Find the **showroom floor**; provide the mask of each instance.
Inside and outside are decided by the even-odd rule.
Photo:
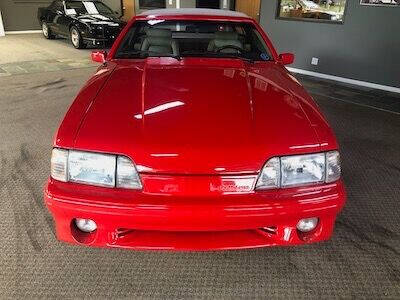
[[[399,231],[400,209],[400,95],[336,84],[304,77],[299,77],[306,87],[314,96],[334,128],[342,148],[343,172],[348,194],[348,203],[339,218],[332,240],[324,243],[292,248],[273,248],[239,251],[209,252],[143,252],[89,248],[72,246],[56,241],[52,220],[43,204],[42,188],[49,173],[49,161],[53,134],[77,91],[94,71],[95,67],[81,66],[73,69],[31,71],[18,75],[8,74],[0,77],[0,229],[2,233],[0,237],[0,298],[63,297],[130,297],[182,298],[186,297],[207,298],[259,297],[276,298],[352,298],[400,298],[400,235]],[[69,46],[64,43],[59,46],[66,49],[53,59],[63,59],[71,57]],[[32,58],[15,60],[15,65],[36,60]],[[77,57],[89,54],[72,49]],[[49,59],[44,55],[40,62]]]
[[[72,69],[93,66],[92,62],[88,58],[91,50],[87,49],[78,51],[71,46],[68,40],[60,38],[53,40],[45,40],[40,32],[36,34],[22,34],[10,35],[0,38],[0,69],[0,77],[21,74],[42,72]]]

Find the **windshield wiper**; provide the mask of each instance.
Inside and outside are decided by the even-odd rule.
[[[235,58],[240,59],[249,63],[254,63],[255,61],[254,59],[240,56],[232,55],[228,55],[224,57],[231,58]]]
[[[250,63],[254,63],[255,60],[254,59],[238,55],[227,53],[218,52],[206,51],[192,51],[188,50],[183,52],[183,56],[187,55],[190,56],[209,57],[213,58],[217,57],[226,58],[234,58],[243,60]]]
[[[182,60],[182,57],[178,55],[172,55],[165,54],[167,55],[163,55],[160,53],[151,51],[141,50],[136,50],[138,51],[133,51],[121,52],[116,54],[116,58],[144,58],[142,59],[149,57],[171,57],[179,61]]]

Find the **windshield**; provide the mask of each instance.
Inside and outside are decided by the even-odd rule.
[[[233,58],[245,59],[253,61],[265,61],[273,59],[266,44],[257,30],[251,23],[241,22],[199,21],[178,21],[150,20],[135,22],[125,36],[114,57],[122,59],[127,58],[138,58],[168,56],[172,56],[177,58],[186,57],[203,57],[224,58],[228,57]]]
[[[65,3],[66,9],[66,15],[83,14],[104,14],[109,15],[114,13],[109,7],[104,4],[100,2],[84,1],[70,1],[72,2],[67,2]]]

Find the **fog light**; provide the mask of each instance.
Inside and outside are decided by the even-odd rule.
[[[309,218],[301,219],[297,224],[297,229],[302,232],[309,232],[313,230],[317,227],[319,220],[319,218],[313,217],[314,218]]]
[[[96,224],[93,220],[89,219],[82,219],[78,218],[76,219],[75,220],[75,224],[77,228],[83,232],[89,233],[94,231],[97,229],[97,225]]]

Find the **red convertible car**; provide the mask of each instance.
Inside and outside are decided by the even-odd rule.
[[[346,196],[342,180],[338,147],[334,134],[317,106],[301,85],[284,67],[295,59],[292,54],[278,54],[260,26],[244,14],[219,10],[155,10],[136,16],[124,29],[109,52],[94,52],[91,59],[103,63],[80,92],[69,109],[55,136],[51,160],[51,174],[44,192],[45,203],[54,217],[58,239],[76,244],[137,249],[207,250],[248,248],[281,245],[300,245],[329,239],[332,234],[336,217],[344,205]]]

